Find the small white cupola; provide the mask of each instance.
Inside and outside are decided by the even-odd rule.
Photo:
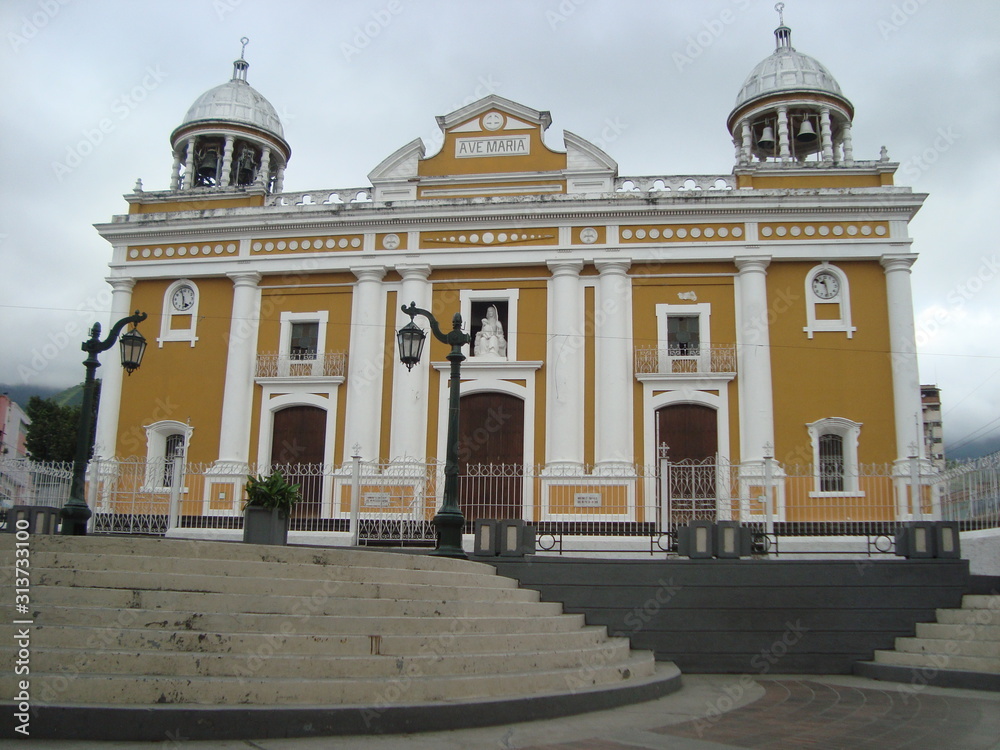
[[[245,49],[249,39],[243,36],[241,57],[235,61],[232,79],[203,93],[189,108],[181,124],[171,135],[171,144],[174,158],[170,184],[171,191],[186,191],[200,189],[231,190],[257,187],[269,192],[281,192],[285,167],[290,157],[290,148],[284,137],[282,125],[274,107],[246,81],[249,64],[245,59]]]
[[[842,93],[839,84],[825,67],[812,57],[798,52],[791,46],[791,29],[785,25],[783,17],[784,3],[774,5],[779,15],[779,25],[775,30],[776,50],[753,69],[741,88],[727,122],[736,150],[736,163],[742,166],[757,162],[775,162],[822,166],[853,166],[851,127],[854,112],[853,105]]]

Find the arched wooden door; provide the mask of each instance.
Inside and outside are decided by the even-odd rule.
[[[681,525],[694,518],[714,517],[716,492],[718,440],[717,412],[713,408],[698,404],[676,404],[659,408],[656,413],[657,447],[668,447],[669,474],[666,482],[661,480],[659,484],[666,496],[660,499],[666,511],[669,526]],[[659,469],[665,471],[662,460]]]
[[[506,519],[519,519],[523,517],[524,437],[524,402],[515,396],[497,392],[469,394],[461,398],[459,433],[459,503],[468,524],[483,518]]]
[[[273,421],[271,457],[272,467],[281,470],[288,482],[300,485],[302,499],[294,514],[296,518],[318,517],[321,510],[327,412],[323,408],[302,405],[288,407],[275,412]]]

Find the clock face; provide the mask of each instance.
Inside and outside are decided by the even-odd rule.
[[[821,272],[814,277],[812,281],[812,289],[815,295],[821,299],[831,299],[839,293],[839,280],[834,274],[827,272]]]
[[[188,311],[193,305],[195,297],[193,289],[186,285],[177,288],[174,292],[171,299],[173,307],[179,311]]]

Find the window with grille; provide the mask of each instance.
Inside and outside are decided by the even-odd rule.
[[[315,360],[318,351],[319,321],[309,321],[307,322],[291,322],[289,355],[291,360]]]
[[[820,491],[825,492],[839,492],[844,490],[845,463],[844,458],[844,441],[841,435],[827,433],[821,435],[819,439],[819,469]]]
[[[667,319],[667,334],[668,354],[672,356],[698,356],[700,347],[700,316],[695,315],[691,316],[671,315]]]
[[[184,436],[181,434],[172,434],[167,436],[165,441],[164,470],[162,484],[161,486],[166,487],[172,486],[172,479],[175,462],[182,459],[184,443]]]

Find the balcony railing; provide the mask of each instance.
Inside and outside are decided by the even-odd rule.
[[[635,347],[635,374],[684,374],[735,373],[737,369],[736,345],[715,344],[695,347]]]
[[[317,354],[286,354],[266,353],[258,354],[257,359],[256,378],[291,377],[344,377],[346,372],[346,354],[342,352],[330,352]]]

